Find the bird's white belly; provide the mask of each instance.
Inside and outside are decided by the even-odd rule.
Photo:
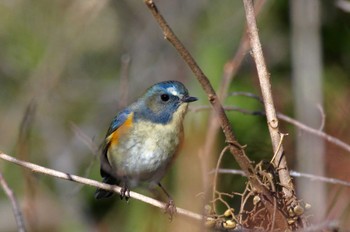
[[[137,122],[133,127],[128,135],[121,138],[118,145],[109,151],[113,154],[108,154],[110,162],[117,172],[118,176],[129,179],[130,185],[137,185],[138,181],[159,182],[173,158],[180,142],[180,139],[182,135],[181,124],[178,126],[155,124],[148,122]]]

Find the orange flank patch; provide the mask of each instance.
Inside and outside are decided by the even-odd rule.
[[[132,125],[133,121],[133,113],[130,113],[129,115],[123,124],[117,129],[107,137],[107,141],[108,139],[110,143],[112,145],[117,145],[119,141],[120,136],[123,136],[129,129]]]

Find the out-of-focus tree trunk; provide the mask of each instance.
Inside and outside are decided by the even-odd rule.
[[[323,102],[322,87],[322,65],[321,50],[320,27],[320,14],[321,2],[318,0],[290,0],[292,31],[292,53],[293,81],[295,104],[295,113],[296,119],[314,128],[319,128],[322,123],[322,115],[317,106]],[[303,172],[315,174],[324,176],[324,141],[320,138],[304,132],[298,131],[296,139],[297,143],[297,170]],[[314,182],[304,179],[297,179],[297,190],[300,197],[312,205],[313,221],[320,222],[325,217],[326,188],[322,182]]]

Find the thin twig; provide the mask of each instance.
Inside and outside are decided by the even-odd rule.
[[[81,141],[87,146],[94,156],[95,157],[99,156],[98,155],[99,148],[93,140],[94,139],[92,139],[78,127],[75,123],[71,122],[70,123],[71,128],[74,133],[78,138]]]
[[[99,147],[94,143],[93,139],[92,139],[80,129],[77,125],[72,122],[71,123],[71,128],[75,134],[89,149],[92,153],[93,154],[93,158],[90,160],[89,164],[85,170],[83,176],[85,177],[89,176],[89,175],[98,156]],[[83,185],[79,185],[81,186],[76,186],[76,187],[71,193],[71,194],[75,194],[82,189]]]
[[[331,184],[343,185],[349,187],[350,187],[350,182],[334,178],[325,177],[311,174],[303,173],[295,171],[291,170],[293,171],[290,171],[290,174],[295,177],[302,177],[310,179],[312,181],[319,181]]]
[[[26,231],[23,217],[20,207],[16,198],[12,190],[8,185],[1,172],[0,173],[0,183],[5,193],[9,199],[12,205],[12,207],[17,225],[17,226],[19,232],[24,232]]]
[[[350,145],[344,142],[337,138],[327,134],[324,132],[317,129],[312,128],[290,117],[282,114],[280,113],[277,114],[277,115],[280,119],[292,124],[305,131],[312,134],[319,136],[323,138],[329,142],[334,144],[340,147],[349,152],[350,152]]]
[[[262,104],[264,104],[264,103],[260,96],[257,95],[249,92],[245,92],[235,91],[237,92],[233,92],[228,96],[243,96],[247,97],[252,98],[258,101]]]
[[[291,176],[296,177],[303,177],[308,179],[311,181],[319,181],[331,184],[342,185],[348,187],[350,187],[350,182],[334,178],[325,177],[311,174],[298,172],[296,171],[291,170],[290,173]],[[246,176],[244,172],[242,170],[230,169],[218,169],[218,173],[221,174],[230,174],[237,175]],[[215,173],[215,170],[213,170],[208,173],[213,174]]]
[[[267,69],[264,58],[259,37],[258,32],[254,10],[253,1],[251,0],[243,0],[245,10],[250,41],[253,57],[256,64],[260,85],[264,102],[265,109],[267,121],[268,126],[272,142],[274,153],[278,150],[277,154],[275,161],[275,166],[281,167],[278,172],[280,179],[282,185],[288,186],[288,188],[283,188],[283,191],[287,199],[294,197],[294,188],[293,183],[289,175],[287,163],[284,155],[284,150],[282,146],[278,149],[280,138],[278,121],[271,90],[270,76]]]
[[[0,158],[9,162],[13,163],[31,170],[31,171],[44,174],[63,179],[83,184],[106,190],[113,191],[120,195],[121,187],[104,183],[99,182],[91,179],[85,178],[67,173],[66,173],[51,169],[28,162],[20,160],[0,152]],[[130,191],[130,197],[144,202],[152,205],[159,208],[165,208],[166,204],[154,199],[135,192]],[[203,216],[199,214],[177,207],[177,213],[188,217],[197,220],[202,220]]]
[[[277,116],[278,118],[295,126],[302,130],[303,130],[309,133],[320,137],[331,143],[332,143],[349,152],[350,152],[350,145],[344,142],[339,139],[324,132],[323,129],[325,121],[325,117],[326,117],[323,109],[322,106],[318,105],[318,107],[320,111],[322,119],[322,121],[321,125],[319,129],[315,129],[304,124],[286,115],[277,112]],[[240,112],[247,114],[258,115],[265,115],[265,112],[257,111],[251,111],[239,108],[240,107],[234,107],[230,108],[230,106],[225,106],[224,109],[227,110],[232,110]],[[240,95],[241,95],[253,98],[259,101],[260,102],[262,102],[260,97],[254,94],[250,93],[238,92],[238,94],[232,93],[231,96]],[[211,109],[208,106],[207,109]],[[204,108],[202,109],[198,109],[200,110],[204,110]]]
[[[297,127],[302,130],[314,135],[318,136],[335,145],[347,151],[348,152],[350,152],[350,145],[339,139],[324,132],[306,125],[297,120],[294,119],[284,114],[278,112],[277,117],[281,120],[289,123]],[[266,116],[265,112],[261,111],[254,111],[245,109],[235,106],[223,106],[226,112],[227,111],[234,111],[242,113],[257,116],[255,115],[262,116]],[[198,106],[194,107],[190,107],[189,110],[196,112],[205,110],[209,110],[212,108],[209,106]]]
[[[217,170],[219,170],[220,164],[223,156],[229,147],[227,145],[222,151],[217,162],[216,169],[214,170],[216,170],[214,174],[213,188],[212,195],[212,199],[214,199],[217,192],[217,174],[218,176]],[[213,202],[213,206],[214,212],[218,212],[216,210],[216,205],[214,200]]]
[[[326,116],[323,108],[321,104],[317,104],[317,108],[319,109],[321,116],[321,124],[319,128],[319,131],[323,131],[325,126],[325,122]]]
[[[270,162],[272,164],[274,164],[274,161],[278,153],[280,148],[281,148],[283,142],[284,136],[288,135],[289,134],[281,133],[281,137],[280,141],[278,145],[278,147],[275,153]],[[279,168],[278,165],[277,168]]]
[[[31,143],[30,144],[31,133],[36,116],[37,102],[35,99],[32,99],[30,103],[27,106],[23,116],[20,124],[18,138],[16,146],[16,150],[17,156],[21,159],[25,160],[29,160],[31,155],[30,151],[31,151],[30,147]],[[24,179],[25,186],[24,201],[26,206],[23,211],[26,218],[28,228],[31,228],[33,230],[38,230],[38,219],[37,221],[38,216],[37,207],[33,204],[36,193],[36,189],[35,186],[34,181],[28,170],[22,170]]]

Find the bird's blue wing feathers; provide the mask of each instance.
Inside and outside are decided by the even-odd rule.
[[[130,113],[131,113],[130,110],[124,110],[117,114],[117,115],[112,121],[108,130],[107,135],[107,136],[109,135],[119,128],[127,119]]]
[[[116,178],[111,175],[110,172],[112,169],[108,160],[107,155],[108,150],[110,145],[110,142],[105,139],[105,140],[102,145],[101,163],[100,172],[101,176],[103,177],[103,181],[104,183],[113,184],[118,184],[119,182]],[[117,115],[112,121],[109,128],[107,133],[106,138],[124,124],[131,112],[131,111],[126,109],[117,114]],[[97,189],[95,194],[95,198],[98,199],[102,198],[106,198],[114,194],[112,192],[101,189]]]

